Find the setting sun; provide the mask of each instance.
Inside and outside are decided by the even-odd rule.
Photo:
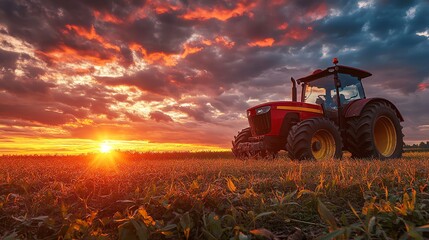
[[[108,153],[112,150],[112,146],[108,143],[104,142],[100,144],[100,152],[103,153]]]

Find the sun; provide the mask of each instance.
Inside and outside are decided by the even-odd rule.
[[[109,143],[105,142],[104,142],[100,144],[100,152],[103,153],[107,153],[111,152],[112,148],[112,147]]]

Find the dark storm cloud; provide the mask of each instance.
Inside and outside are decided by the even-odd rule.
[[[128,96],[121,94],[116,94],[112,91],[103,86],[97,85],[88,85],[84,84],[75,86],[73,88],[64,86],[52,92],[52,99],[56,102],[62,103],[66,106],[70,106],[70,109],[75,109],[74,116],[81,118],[85,118],[92,114],[96,114],[105,115],[109,119],[113,119],[119,116],[119,113],[110,109],[109,106],[117,101],[126,102],[128,101]]]
[[[343,12],[351,11],[353,13],[321,20],[319,25],[314,28],[323,35],[321,43],[316,45],[321,48],[321,44],[330,44],[330,56],[338,56],[348,62],[357,64],[373,73],[375,78],[391,88],[399,89],[405,93],[410,93],[416,91],[419,83],[429,76],[426,60],[429,55],[429,42],[426,37],[416,36],[416,32],[422,32],[428,27],[425,23],[429,22],[429,4],[416,1],[399,1],[386,3],[377,0],[372,8],[364,9],[354,9],[349,4]],[[415,16],[407,16],[407,11],[415,6]],[[351,52],[340,52],[346,48],[355,48],[358,50]]]
[[[16,67],[16,63],[19,57],[19,54],[15,53],[16,52],[5,51],[1,49],[0,50],[0,66],[6,70],[15,69]]]
[[[231,112],[233,112],[240,109],[246,109],[250,107],[245,101],[245,99],[242,99],[240,96],[236,95],[228,94],[230,95],[223,94],[219,96],[218,96],[211,101],[210,102],[213,107],[224,113]]]
[[[173,122],[173,120],[169,115],[162,113],[164,112],[159,111],[155,111],[150,113],[150,118],[156,121],[157,122],[163,122],[161,121],[168,122]]]
[[[89,29],[94,24],[94,11],[102,11],[109,12],[118,16],[119,18],[126,17],[133,8],[144,5],[145,1],[54,1],[21,1],[5,0],[0,2],[0,21],[6,25],[10,34],[18,37],[37,46],[42,50],[46,50],[57,44],[64,39],[60,30],[67,24],[85,27]]]
[[[19,119],[37,122],[44,124],[51,125],[60,125],[74,120],[74,116],[70,114],[66,114],[57,112],[56,111],[52,111],[47,108],[49,106],[33,105],[6,104],[0,103],[0,114],[7,118]]]
[[[48,83],[44,81],[35,79],[22,78],[21,77],[19,81],[12,73],[9,72],[4,74],[2,78],[0,78],[0,89],[6,90],[8,92],[20,95],[27,94],[45,94],[49,92],[50,88],[54,87],[55,85],[51,83]]]
[[[170,86],[167,80],[167,76],[164,72],[157,68],[149,68],[151,69],[140,71],[135,74],[127,76],[119,77],[98,77],[97,80],[102,83],[107,85],[114,86],[126,85],[129,86],[135,86],[142,90],[157,94],[168,96],[173,93],[173,86]]]
[[[147,50],[151,52],[177,53],[181,51],[181,46],[191,35],[193,31],[191,24],[177,17],[177,15],[170,13],[165,13],[153,18],[140,19],[133,22],[127,27],[121,29],[123,35],[127,42],[134,42],[142,45]]]
[[[208,49],[192,55],[187,58],[189,66],[198,69],[204,69],[213,75],[213,78],[221,84],[230,84],[249,80],[253,77],[257,77],[265,71],[282,64],[283,55],[279,53],[268,51],[264,51],[248,49],[244,52],[236,51],[231,51],[225,50],[220,56],[217,49]]]
[[[46,14],[42,4],[33,4],[33,2],[25,1],[17,2],[19,1],[10,1],[6,0],[0,2],[0,22],[6,25],[9,34],[16,36],[28,42],[30,42],[42,48],[56,43],[60,35],[56,32],[45,18]]]
[[[37,78],[45,72],[43,69],[37,67],[29,66],[21,71],[23,71],[21,76],[16,76],[15,71],[17,68],[17,63],[18,59],[29,59],[30,57],[25,54],[19,54],[14,52],[6,51],[0,49],[0,90],[4,90],[10,93],[19,95],[30,94],[47,94],[51,88],[55,86],[55,84],[46,82]]]
[[[129,66],[132,64],[133,64],[133,59],[132,52],[129,48],[123,47],[122,47],[120,51],[121,52],[123,61],[121,62],[122,64],[123,65],[128,67]]]

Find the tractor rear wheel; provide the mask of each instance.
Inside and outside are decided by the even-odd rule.
[[[351,118],[347,120],[346,140],[346,148],[352,153],[352,157],[359,158],[377,158],[381,159],[398,158],[402,157],[403,147],[403,139],[402,128],[400,124],[400,120],[397,115],[395,110],[388,104],[384,102],[375,102],[367,105],[363,110],[360,116]]]
[[[277,152],[266,150],[254,150],[241,148],[238,146],[242,143],[250,143],[249,137],[250,139],[251,135],[252,137],[250,128],[245,128],[240,131],[237,136],[234,136],[234,140],[232,141],[232,145],[233,147],[231,149],[235,157],[239,159],[246,160],[244,159],[254,158],[273,159],[277,156]]]
[[[299,160],[310,159],[318,160],[336,158],[342,158],[342,142],[340,133],[337,126],[331,120],[324,118],[312,118],[300,122],[291,128],[287,140],[286,149],[290,158]]]

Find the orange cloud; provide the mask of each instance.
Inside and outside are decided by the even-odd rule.
[[[250,11],[252,9],[257,5],[254,1],[252,4],[246,5],[242,3],[238,3],[234,9],[215,8],[213,9],[196,8],[195,10],[191,11],[188,12],[181,16],[183,18],[189,20],[200,20],[217,19],[221,21],[225,21],[233,17],[237,16],[241,16],[247,13],[251,15],[252,15]]]
[[[154,63],[161,64],[167,66],[174,66],[178,64],[177,59],[177,54],[168,54],[161,52],[148,53],[146,49],[142,46],[136,43],[133,43],[129,45],[130,49],[140,53],[144,56],[145,61],[149,64],[156,64]]]
[[[102,13],[98,11],[94,11],[94,16],[99,20],[106,22],[108,22],[116,24],[122,24],[123,22],[124,21],[111,14],[106,12]]]
[[[199,52],[204,48],[200,47],[194,47],[190,46],[187,44],[185,44],[184,47],[184,51],[181,56],[182,58],[186,58],[186,56],[190,55],[188,54],[193,54]]]
[[[166,13],[172,11],[176,11],[180,9],[180,7],[179,6],[171,5],[157,5],[159,6],[155,6],[155,11],[157,14],[161,14]]]
[[[273,38],[265,38],[265,39],[257,41],[251,42],[248,43],[249,46],[254,47],[268,47],[272,46],[275,41]]]
[[[229,38],[222,36],[218,36],[215,38],[215,42],[223,45],[228,48],[232,48],[235,44],[236,43],[230,40],[229,39]]]
[[[205,39],[203,41],[202,39],[202,43],[205,45],[210,46],[212,45],[212,41],[208,40],[209,39]]]
[[[74,63],[82,61],[87,61],[96,66],[100,66],[116,61],[116,57],[112,55],[110,56],[102,56],[99,52],[91,50],[80,50],[72,48],[64,44],[60,44],[56,49],[49,51],[45,52],[41,51],[35,51],[36,55],[51,62],[56,63]]]
[[[289,45],[296,41],[300,42],[303,41],[304,41],[310,37],[313,29],[311,28],[313,27],[308,27],[306,28],[294,28],[290,29],[287,33],[285,33],[281,41],[278,42],[279,45]]]
[[[78,26],[74,25],[66,25],[65,27],[67,30],[62,31],[66,34],[72,31],[76,33],[78,35],[89,40],[94,40],[98,42],[103,45],[104,48],[113,49],[117,51],[121,51],[119,47],[108,42],[101,36],[96,33],[94,26],[93,25],[89,31],[83,27]]]
[[[152,0],[146,2],[145,6],[144,6],[137,8],[133,11],[132,12],[127,19],[128,22],[132,22],[136,20],[145,18],[147,17],[154,12],[157,14],[163,14],[168,12],[175,11],[179,10],[181,7],[180,5],[166,4],[165,2],[159,1],[152,1]]]

